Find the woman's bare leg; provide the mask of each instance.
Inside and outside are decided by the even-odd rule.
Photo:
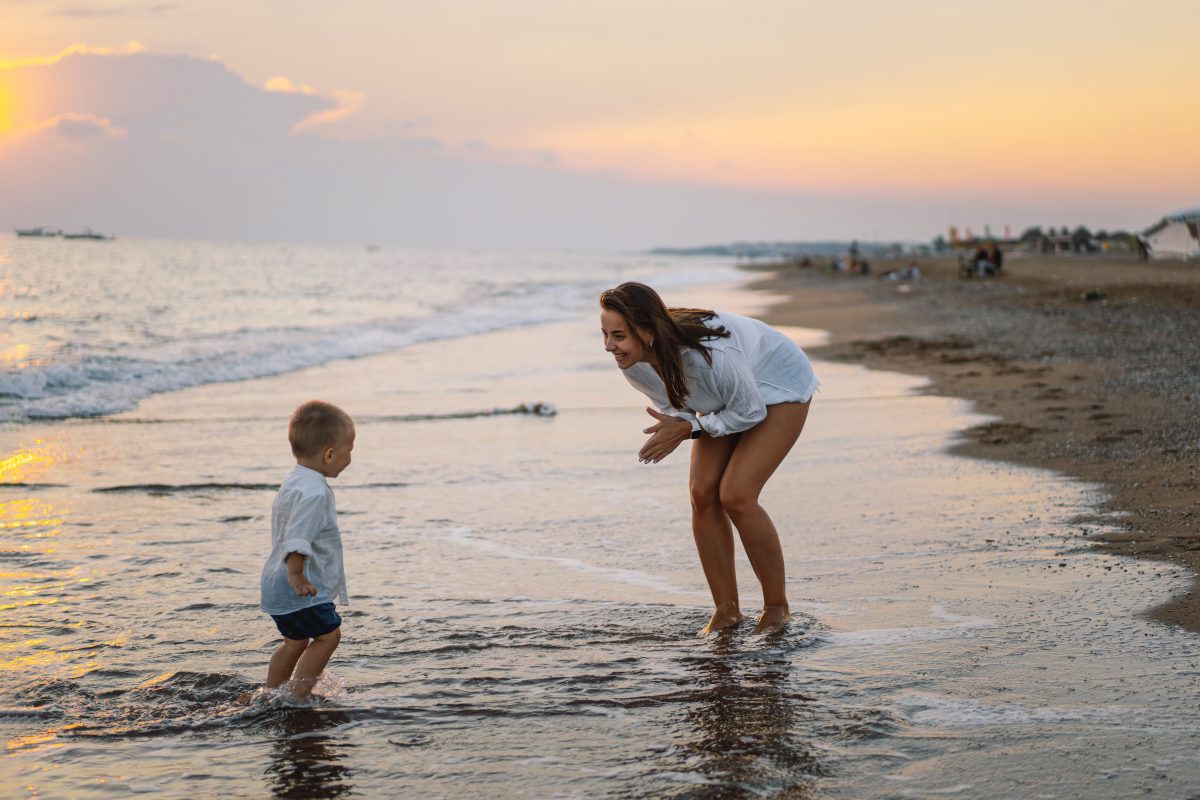
[[[736,527],[763,592],[763,610],[754,633],[765,633],[780,629],[790,616],[786,595],[784,559],[777,530],[765,509],[758,502],[762,488],[797,441],[807,418],[809,403],[787,403],[768,406],[766,419],[740,436],[721,477],[719,491],[720,505]]]
[[[720,488],[722,476],[737,443],[738,435],[716,438],[705,435],[692,443],[689,489],[691,494],[693,534],[700,559],[714,602],[714,611],[709,622],[700,632],[701,636],[735,624],[741,620],[734,563],[733,537],[731,523],[720,503]]]

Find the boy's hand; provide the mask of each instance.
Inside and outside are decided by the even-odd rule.
[[[287,577],[290,588],[299,596],[316,596],[317,589],[306,577],[303,570],[305,556],[296,552],[290,552],[286,558]]]
[[[316,596],[318,589],[307,578],[303,573],[297,575],[293,574],[288,574],[288,582],[293,591],[299,596]]]

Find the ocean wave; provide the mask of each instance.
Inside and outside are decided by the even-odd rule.
[[[0,373],[0,421],[103,416],[129,410],[147,396],[207,384],[255,379],[311,367],[338,360],[357,358],[400,350],[419,344],[570,318],[561,303],[552,302],[554,291],[525,296],[504,304],[448,309],[425,318],[388,320],[320,329],[286,328],[235,331],[223,335],[127,351],[119,355],[92,353],[73,363],[35,365]]]
[[[143,493],[163,495],[170,494],[198,492],[231,491],[275,491],[279,488],[278,484],[218,483],[178,484],[130,484],[96,488],[91,491],[98,493]]]
[[[181,291],[194,290],[197,299],[170,319],[158,320],[152,312],[158,300],[134,290],[122,304],[108,309],[113,318],[88,313],[87,298],[67,297],[62,326],[69,334],[34,345],[27,363],[0,370],[0,422],[106,416],[127,411],[149,396],[208,384],[257,379],[344,360],[398,351],[424,343],[571,319],[594,303],[600,289],[629,276],[649,280],[663,290],[709,282],[733,270],[704,262],[666,262],[621,256],[613,260],[566,258],[560,271],[544,259],[533,265],[511,259],[478,264],[460,259],[451,275],[416,260],[382,272],[351,275],[357,282],[331,291],[329,303],[312,309],[308,294],[287,295],[286,272],[240,273],[194,285],[190,276],[180,276]],[[247,284],[233,300],[219,288],[233,281]],[[337,265],[321,264],[312,269],[337,270]],[[285,309],[294,302],[299,310],[290,316]]]

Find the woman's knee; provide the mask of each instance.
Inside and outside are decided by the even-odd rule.
[[[758,510],[758,492],[741,485],[733,481],[723,481],[719,489],[719,502],[726,512],[734,519],[740,514]]]
[[[694,511],[702,513],[720,510],[721,503],[719,486],[693,483],[690,487],[691,504]]]

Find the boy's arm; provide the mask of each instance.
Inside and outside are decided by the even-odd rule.
[[[298,596],[315,596],[318,592],[317,587],[311,583],[305,575],[303,569],[306,558],[313,555],[312,542],[320,527],[327,505],[327,497],[322,495],[311,495],[301,499],[291,508],[285,531],[281,549],[284,553],[288,584]]]
[[[308,580],[303,571],[303,567],[306,556],[297,552],[291,552],[286,557],[287,576],[289,585],[298,596],[316,596],[317,588]]]

